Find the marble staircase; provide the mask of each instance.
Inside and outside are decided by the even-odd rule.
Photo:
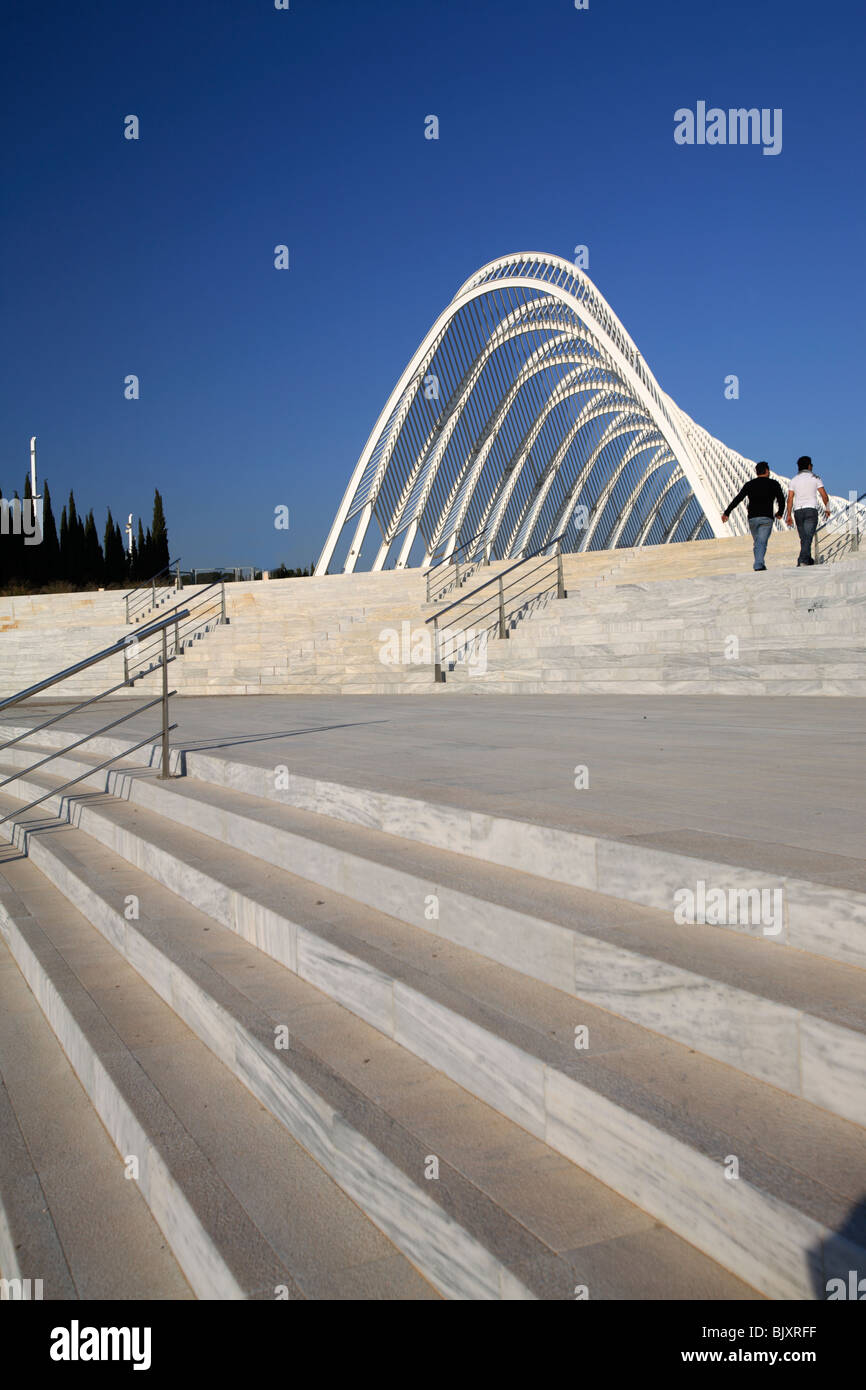
[[[0,1155],[0,1276],[46,1277],[45,1297],[89,1297],[115,1280],[125,1296],[224,1298],[677,1299],[823,1299],[827,1280],[864,1266],[866,1159],[866,888],[811,881],[616,840],[244,764],[216,751],[175,754],[175,777],[162,781],[140,753],[23,815],[24,803],[129,745],[106,736],[38,771],[26,771],[39,753],[64,746],[64,735],[47,730],[2,753],[0,807],[9,843],[0,856],[0,991],[24,1031],[0,1023]],[[673,904],[700,881],[720,887],[741,915],[682,925]],[[34,1090],[37,1064],[49,1070],[61,1117]],[[66,1146],[79,1116],[86,1138],[70,1160]],[[120,1275],[141,1248],[140,1275]],[[741,911],[757,890],[761,915]]]
[[[225,587],[227,623],[198,636],[171,665],[171,685],[184,695],[344,693],[348,694],[539,693],[862,693],[864,670],[864,554],[805,570],[795,568],[796,537],[773,535],[766,574],[751,572],[749,537],[564,556],[563,569],[568,598],[557,602],[548,595],[513,622],[507,642],[491,637],[480,660],[447,662],[445,685],[434,683],[432,616],[453,633],[458,658],[467,633],[486,630],[475,610],[477,582],[491,580],[510,566],[501,561],[479,570],[467,587],[428,604],[424,574],[415,570],[230,584]],[[54,672],[123,638],[134,641],[138,629],[123,622],[123,593],[39,596],[0,600],[0,696],[12,695]],[[69,680],[63,693],[85,698],[123,680],[123,659],[118,656]],[[121,693],[139,700],[159,693],[162,677],[155,670]],[[166,598],[160,617],[189,601],[190,590]]]
[[[710,563],[681,572],[669,556],[632,557],[591,592],[567,575],[567,599],[550,599],[509,633],[508,639],[489,638],[482,663],[451,662],[445,689],[462,693],[585,694],[743,694],[860,695],[866,693],[866,553],[829,565],[803,569],[778,565],[765,573],[727,572]]]

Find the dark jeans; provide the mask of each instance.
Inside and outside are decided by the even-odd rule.
[[[772,517],[751,517],[748,522],[753,539],[754,559],[753,569],[758,570],[765,568],[765,556],[768,542],[772,531],[773,521]]]
[[[812,542],[818,523],[818,509],[814,508],[794,509],[793,514],[801,545],[798,563],[802,565],[811,565],[815,563],[811,553]]]

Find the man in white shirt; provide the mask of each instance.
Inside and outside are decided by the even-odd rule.
[[[797,565],[812,566],[815,562],[811,553],[812,542],[818,523],[818,497],[823,502],[826,518],[830,517],[829,498],[821,479],[812,472],[812,461],[810,457],[804,456],[798,459],[798,475],[791,480],[787,497],[786,524],[790,528],[796,523],[801,547]]]

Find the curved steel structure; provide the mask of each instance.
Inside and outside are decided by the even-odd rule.
[[[662,391],[624,327],[590,280],[574,264],[557,257],[533,253],[502,257],[480,269],[460,289],[423,340],[388,399],[358,461],[315,570],[326,574],[345,529],[354,523],[342,569],[354,570],[375,517],[381,537],[370,567],[425,565],[478,537],[486,558],[515,558],[561,539],[566,550],[613,548],[736,534],[747,529],[744,506],[724,525],[720,511],[753,472],[755,464],[705,432]],[[834,511],[848,504],[834,497]]]

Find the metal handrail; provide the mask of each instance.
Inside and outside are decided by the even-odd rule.
[[[168,690],[167,670],[168,660],[166,630],[189,614],[185,611],[160,620],[148,627],[147,636],[161,634],[162,650],[162,689],[159,696],[110,721],[66,746],[41,757],[24,769],[17,769],[0,782],[0,788],[26,777],[55,759],[64,757],[68,753],[156,705],[161,705],[162,712],[160,779],[170,777],[169,733],[178,726],[169,722],[168,699],[177,692]],[[128,646],[128,638],[123,638],[109,647],[0,702],[0,711],[13,707],[70,677],[124,651]],[[155,739],[158,735],[150,734],[138,743],[115,754],[96,766],[87,768],[84,772],[0,818],[0,825],[16,818]],[[0,746],[0,754],[20,741],[113,693],[128,682],[125,677],[123,682],[112,686],[92,697],[64,710],[40,724],[3,742]]]
[[[51,797],[60,794],[79,782],[153,741],[154,735],[148,735],[137,743],[124,749],[122,753],[118,753],[89,769],[75,778],[71,779],[11,813],[0,819],[0,825],[13,818],[22,815]],[[166,725],[166,733],[177,728],[177,724]],[[31,769],[26,769],[17,776],[26,776]],[[169,775],[161,770],[158,777],[163,778]],[[62,756],[59,752],[56,756]]]
[[[857,497],[844,504],[849,514],[841,528],[839,524],[842,519],[843,513],[839,511],[824,520],[816,529],[814,541],[816,563],[827,563],[850,550],[856,553],[859,549],[860,532],[858,507],[866,500],[866,490]],[[819,538],[828,531],[834,533],[834,537],[828,540],[828,552],[824,555],[819,557]],[[852,532],[849,523],[852,514],[856,524]]]
[[[175,626],[173,653],[166,659],[173,660],[183,652],[186,644],[196,632],[212,623],[223,624],[228,622],[225,609],[225,581],[217,580],[199,591],[191,600],[187,598],[184,612],[177,614],[172,610],[166,615],[166,622]],[[142,646],[148,643],[154,630],[152,629],[140,637],[125,639],[128,645],[124,665],[126,683],[131,684],[154,668],[155,662],[149,662],[149,653],[142,653]],[[214,588],[220,588],[218,613],[215,607],[203,616],[195,618],[191,615],[201,608],[203,603],[211,604],[214,600],[205,597]],[[133,642],[135,649],[135,660],[141,663],[140,669],[131,675],[128,655]],[[185,629],[181,629],[181,618],[191,618]]]
[[[444,569],[454,567],[455,574],[453,586],[449,584],[445,588],[440,590],[437,597],[441,597],[448,588],[458,586],[461,581],[461,555],[469,551],[476,541],[486,537],[487,533],[486,528],[463,542],[448,555],[440,560],[435,560],[435,552],[430,561],[433,561],[426,571],[426,598],[427,602],[435,601],[432,592],[433,576]],[[471,560],[468,563],[468,574],[474,573],[479,566]],[[486,554],[480,563],[489,564],[489,558]]]
[[[557,599],[568,597],[564,582],[561,537],[554,542],[547,542],[516,562],[498,575],[488,580],[425,620],[426,624],[433,623],[434,682],[444,681],[442,669],[443,660],[439,623],[443,616],[458,608],[462,609],[462,617],[466,618],[487,606],[486,598],[466,609],[466,603],[484,590],[497,586],[497,594],[490,599],[495,606],[496,620],[488,625],[490,631],[497,626],[500,639],[507,639],[509,635],[508,623],[513,619],[515,607],[525,607],[525,604],[514,605],[516,600],[533,591],[533,596],[539,598],[555,585]],[[512,605],[512,611],[506,614],[506,590],[550,564],[555,564],[555,581],[536,590],[534,586],[525,586],[509,596],[508,602]],[[542,551],[549,551],[552,544],[554,548],[553,553],[547,555],[531,570],[506,583],[506,577],[541,555]],[[455,649],[448,655],[456,655]],[[465,641],[464,647],[471,644]]]
[[[13,696],[0,701],[0,712],[38,694],[70,676],[88,668],[115,654],[120,654],[124,648],[128,648],[129,639],[124,637],[110,646],[38,683]],[[147,637],[174,622],[177,618],[173,617],[160,620],[145,630]],[[186,612],[177,615],[178,618],[186,616]]]
[[[428,624],[452,609],[462,605],[467,600],[484,589],[496,584],[514,570],[541,554],[543,550],[549,549],[550,545],[562,545],[558,542],[547,542],[516,561],[498,575],[484,582],[459,599],[442,609],[436,614],[425,620]]]
[[[130,606],[130,601],[144,595],[151,594],[150,608],[156,605],[156,581],[174,568],[176,576],[174,586],[177,591],[183,588],[180,567],[180,557],[177,558],[152,576],[142,585],[128,592],[125,597],[126,613],[126,622],[131,623]],[[140,611],[141,616],[147,609],[146,597],[140,602],[135,604],[135,608]]]

